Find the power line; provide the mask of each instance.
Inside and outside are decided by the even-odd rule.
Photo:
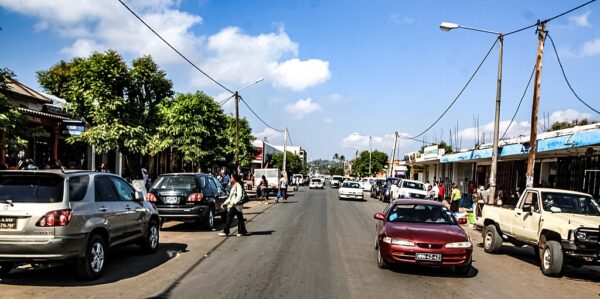
[[[598,114],[600,114],[600,112],[596,109],[590,106],[590,105],[580,98],[578,94],[576,93],[567,77],[563,66],[554,42],[552,38],[548,33],[547,35],[550,39],[552,46],[558,62],[564,79],[569,88],[577,99],[586,106],[590,109]]]
[[[289,129],[288,132],[288,134],[287,132],[289,143],[290,141],[290,145],[293,146],[293,141],[292,143],[291,137],[289,133]]]
[[[535,65],[532,71],[527,84],[521,98],[520,99],[517,107],[513,115],[509,124],[505,130],[500,140],[504,139],[505,136],[513,123],[520,108],[523,100],[524,99],[529,87],[532,80],[533,76],[535,72]]]
[[[425,134],[438,123],[441,119],[451,108],[457,101],[464,92],[479,71],[484,63],[487,59],[495,46],[498,42],[499,38],[497,38],[489,49],[484,57],[466,83],[458,94],[450,104],[438,118],[426,129],[420,133],[415,136],[411,137],[406,137],[399,135],[400,138],[405,139],[410,139],[420,141],[422,141],[417,139],[417,138]]]
[[[224,105],[231,99],[235,96],[235,95],[236,94],[232,95],[229,97],[223,100],[219,101],[219,106],[223,106]]]
[[[265,126],[283,134],[284,130],[276,129],[263,120],[249,105],[243,98],[244,97],[239,96],[239,98],[258,120],[260,120]]]
[[[531,28],[535,27],[540,23],[546,23],[579,9],[592,3],[596,1],[597,0],[591,0],[589,1],[569,10],[549,18],[542,21],[539,21],[534,24],[515,30],[505,34],[503,35],[506,36],[511,35]]]
[[[128,6],[121,0],[117,0],[131,13],[142,23],[160,39],[174,51],[181,57],[196,69],[213,82],[221,87],[227,91],[233,94],[234,92],[226,87],[222,84],[213,78],[197,66],[189,59],[180,52],[166,40],[150,26],[137,14]]]

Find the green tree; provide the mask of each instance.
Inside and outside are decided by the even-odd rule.
[[[239,151],[240,167],[247,167],[251,164],[252,160],[258,153],[257,148],[253,146],[252,142],[256,139],[252,134],[251,126],[246,118],[241,118],[239,121]],[[231,169],[235,168],[236,138],[235,140],[236,128],[236,122],[235,117],[226,115],[227,125],[224,135],[225,134],[226,143],[222,147],[223,159],[226,163],[220,166],[225,166]]]
[[[453,153],[453,148],[444,141],[442,141],[438,144],[438,148],[440,149],[444,149],[445,150],[445,154],[449,154]],[[421,153],[424,153],[424,149],[431,145],[424,145],[420,148],[419,152]]]
[[[193,162],[204,168],[225,157],[222,150],[223,145],[227,144],[225,136],[225,128],[228,120],[221,108],[213,99],[202,92],[192,93],[180,93],[158,105],[159,112],[161,119],[161,124],[158,128],[157,133],[152,139],[151,145],[153,154],[160,152],[174,145],[178,145],[178,151],[183,154],[183,159],[188,162]]]
[[[586,119],[588,118],[585,118],[581,119],[577,119],[570,121],[559,121],[552,123],[550,128],[546,131],[553,131],[565,129],[572,128],[576,126],[580,126],[597,123],[597,121]]]
[[[376,150],[372,152],[370,160],[369,151],[362,151],[354,162],[352,169],[352,174],[355,176],[365,176],[369,175],[369,162],[371,159],[371,174],[373,175],[383,170],[385,165],[387,164],[388,156],[384,153]]]
[[[26,128],[22,123],[21,113],[14,107],[9,104],[9,100],[2,91],[7,90],[7,83],[10,78],[14,77],[14,73],[10,70],[6,68],[0,68],[0,148],[15,150],[23,149],[27,145],[27,141],[23,138]],[[11,133],[11,136],[6,136]]]
[[[287,151],[286,160],[286,167],[288,174],[304,173],[305,168],[303,165],[302,161],[299,156]],[[270,155],[269,163],[273,168],[277,168],[283,171],[283,153],[278,153]]]

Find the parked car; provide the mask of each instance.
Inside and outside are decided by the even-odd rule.
[[[484,250],[488,253],[497,253],[501,251],[502,243],[506,241],[518,246],[528,245],[533,247],[536,254],[540,261],[540,267],[543,274],[549,276],[559,276],[562,272],[563,264],[567,263],[576,267],[584,265],[593,265],[600,266],[600,208],[596,200],[589,194],[565,190],[544,188],[528,188],[521,196],[516,206],[504,206],[484,205],[482,212],[482,216],[478,218],[478,224],[483,224]]]
[[[323,189],[324,187],[324,183],[323,179],[315,178],[313,179],[311,179],[309,186],[310,189]]]
[[[417,199],[403,199],[392,202],[385,208],[384,212],[375,214],[377,235],[375,247],[377,251],[377,263],[380,268],[387,268],[390,264],[403,263],[437,267],[454,267],[457,273],[466,275],[471,271],[473,246],[468,236],[449,210],[439,202]]]
[[[378,198],[379,193],[378,193],[381,186],[387,181],[383,179],[375,179],[372,185],[371,184],[370,197],[373,198]]]
[[[344,177],[335,175],[331,177],[330,182],[330,187],[333,188],[338,188],[340,187],[342,183],[343,178]]]
[[[378,194],[377,199],[384,202],[390,202],[391,200],[391,189],[390,191],[391,184],[386,181],[382,183],[378,189]]]
[[[367,191],[367,192],[371,190],[373,183],[374,185],[375,179],[376,178],[364,178],[362,179],[361,180],[361,184],[363,191]]]
[[[107,251],[118,246],[134,243],[139,245],[145,253],[156,253],[159,243],[159,218],[157,210],[151,203],[145,202],[142,193],[135,191],[133,187],[121,178],[113,174],[83,171],[49,171],[10,171],[0,172],[0,276],[8,275],[15,265],[29,263],[50,263],[73,260],[78,277],[91,280],[99,278],[103,274],[108,258]]]
[[[359,182],[350,182],[346,181],[348,182],[344,182],[339,190],[339,198],[340,200],[345,199],[353,199],[364,200],[364,196],[363,193],[362,188]]]
[[[161,224],[165,221],[175,220],[186,221],[194,221],[200,226],[210,230],[214,227],[214,219],[215,215],[220,215],[222,220],[225,220],[225,210],[221,208],[222,203],[227,199],[228,193],[214,176],[210,174],[198,173],[174,173],[160,175],[150,189],[146,196],[146,200],[155,204],[159,212],[161,220]]]
[[[423,183],[419,181],[410,180],[406,179],[400,179],[396,185],[391,185],[390,190],[392,200],[393,199],[408,198],[425,199],[427,194]]]

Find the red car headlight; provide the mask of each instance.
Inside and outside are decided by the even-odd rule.
[[[448,243],[444,246],[447,248],[470,248],[472,247],[472,243],[468,241],[466,242],[458,242]]]
[[[383,242],[389,244],[402,246],[409,247],[413,247],[415,246],[414,242],[407,240],[398,239],[394,239],[389,237],[384,237],[383,240]]]

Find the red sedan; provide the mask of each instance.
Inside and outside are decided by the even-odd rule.
[[[374,218],[378,220],[376,225],[377,235],[377,260],[379,268],[386,268],[389,264],[406,263],[430,266],[454,267],[456,272],[466,276],[471,270],[472,261],[471,257],[473,249],[470,239],[450,211],[440,203],[428,200],[406,199],[399,199],[387,206],[383,213],[374,214]]]

